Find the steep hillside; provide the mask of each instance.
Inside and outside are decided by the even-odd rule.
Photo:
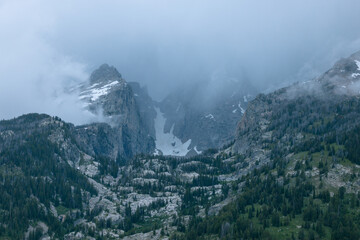
[[[330,139],[333,141],[334,137],[339,145],[340,138],[356,128],[359,123],[359,76],[355,73],[360,72],[360,68],[356,59],[360,59],[359,52],[346,59],[343,59],[336,63],[334,67],[318,78],[312,81],[298,83],[286,88],[284,88],[267,95],[261,94],[252,101],[238,126],[236,140],[232,150],[238,153],[248,153],[250,156],[261,159],[268,159],[275,149],[285,153],[296,148],[300,148],[306,142],[321,142]]]
[[[93,126],[88,126],[86,130],[61,121],[59,118],[36,114],[28,114],[12,120],[0,121],[0,178],[1,182],[0,215],[1,220],[0,237],[12,239],[37,239],[43,237],[73,239],[93,238],[110,239],[151,232],[150,238],[162,236],[176,231],[177,227],[184,227],[190,214],[205,214],[205,209],[211,209],[211,206],[225,199],[229,194],[229,190],[226,186],[226,181],[232,181],[226,176],[234,170],[233,162],[222,163],[219,158],[215,159],[210,156],[193,157],[189,159],[155,156],[139,156],[130,160],[124,164],[102,154],[106,152],[107,140],[111,134],[111,130],[107,124],[97,125],[95,129],[103,129],[103,133],[94,132],[95,137],[89,146],[83,139],[84,131],[93,132]],[[106,139],[101,134],[107,135]]]
[[[224,238],[229,239],[359,239],[360,184],[359,177],[360,172],[359,159],[360,100],[359,95],[360,51],[347,58],[340,60],[327,72],[315,80],[296,84],[267,95],[260,95],[250,103],[244,116],[239,124],[235,144],[227,150],[244,157],[242,158],[256,169],[238,181],[242,188],[237,200],[223,209],[218,216],[204,219],[194,218],[184,237],[190,239]]]
[[[72,133],[74,130],[71,125],[65,124],[57,118],[52,118],[46,115],[30,114],[18,118],[14,120],[0,122],[0,201],[0,236],[6,236],[10,239],[23,239],[25,235],[30,239],[37,239],[48,232],[52,232],[56,236],[60,236],[65,232],[75,228],[73,222],[65,220],[64,210],[69,211],[73,214],[79,214],[89,203],[89,199],[97,196],[98,192],[83,174],[74,168],[77,164],[82,155],[78,149]]]

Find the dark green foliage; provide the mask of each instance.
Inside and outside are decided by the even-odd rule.
[[[61,226],[56,218],[46,212],[38,203],[42,203],[46,208],[50,207],[50,202],[62,205],[70,209],[82,209],[82,191],[86,191],[93,195],[97,194],[94,188],[83,175],[82,175],[63,161],[59,161],[62,155],[58,147],[47,139],[49,132],[42,132],[40,133],[33,133],[24,139],[24,143],[15,149],[5,150],[0,153],[0,212],[0,222],[8,224],[6,230],[0,232],[0,236],[8,236],[14,239],[21,239],[28,225],[29,220],[40,220],[45,222],[49,226],[51,230],[57,233],[61,233],[67,224]],[[38,230],[30,234],[32,239],[36,239],[39,234]]]
[[[117,177],[119,168],[118,164],[114,161],[110,159],[107,157],[100,157],[102,156],[96,158],[96,159],[100,164],[99,168],[99,173],[100,175],[104,175],[109,174],[115,178]]]
[[[214,234],[224,239],[277,239],[272,233],[270,228],[277,228],[288,225],[291,220],[299,215],[304,222],[303,227],[298,235],[298,239],[316,239],[325,237],[325,228],[331,228],[331,239],[359,239],[360,235],[360,230],[358,226],[360,223],[360,215],[349,212],[351,206],[355,207],[355,200],[354,195],[347,195],[344,188],[339,188],[339,193],[332,198],[327,190],[314,195],[314,186],[308,181],[302,179],[301,175],[295,178],[295,184],[290,184],[281,185],[277,183],[276,178],[272,174],[268,174],[271,169],[265,167],[260,170],[254,171],[251,175],[247,176],[242,193],[239,196],[236,201],[223,208],[219,215],[203,219],[194,217],[185,233],[185,239],[206,239],[206,236]],[[188,190],[183,201],[192,201],[189,191]],[[318,199],[316,204],[313,198]],[[254,208],[255,203],[258,206]]]
[[[348,152],[348,156],[349,160],[357,164],[360,164],[360,127],[358,127],[354,129],[346,134],[344,138],[345,138],[345,145],[346,149]]]

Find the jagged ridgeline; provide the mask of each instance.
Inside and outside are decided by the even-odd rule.
[[[112,154],[130,158],[136,154],[143,153],[178,156],[194,156],[209,148],[218,148],[233,139],[237,124],[244,112],[248,102],[256,92],[252,86],[233,79],[222,82],[223,89],[214,89],[213,82],[203,82],[189,86],[185,86],[175,92],[169,93],[165,99],[159,102],[154,101],[148,94],[146,88],[135,82],[126,82],[114,67],[104,64],[93,72],[88,82],[81,84],[78,88],[80,92],[79,98],[83,101],[86,109],[96,115],[101,116],[101,121],[108,123],[113,127],[116,138],[116,142],[111,143],[117,146]]]
[[[166,151],[179,151],[179,147],[158,149],[157,114],[162,113],[162,133],[173,136],[162,136],[161,140],[174,139],[174,146],[187,144],[177,135],[181,128],[175,130],[180,118],[169,120],[171,111],[153,102],[144,89],[135,83],[128,84],[114,68],[104,65],[94,72],[89,82],[81,86],[80,98],[87,103],[87,108],[94,113],[102,112],[105,122],[76,127],[56,117],[37,114],[28,114],[15,119],[0,122],[0,238],[5,239],[38,239],[45,237],[52,239],[272,239],[360,239],[360,165],[360,52],[355,54],[336,63],[332,68],[317,79],[292,85],[269,94],[260,94],[250,102],[244,115],[239,115],[238,123],[233,135],[233,141],[219,149],[202,150],[201,154],[191,157],[175,157],[151,154]],[[194,140],[185,148],[199,152],[200,141]],[[205,119],[216,121],[215,112],[206,112],[213,115]],[[177,112],[187,115],[181,105]],[[169,133],[164,128],[173,129]]]

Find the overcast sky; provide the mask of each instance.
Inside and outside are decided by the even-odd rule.
[[[68,96],[62,90],[64,86],[86,80],[89,74],[103,62],[115,66],[127,81],[136,81],[148,86],[151,95],[158,99],[162,98],[168,92],[183,84],[209,79],[220,71],[224,77],[235,78],[252,82],[261,90],[293,81],[311,78],[319,74],[331,66],[338,58],[347,56],[360,48],[360,0],[299,0],[295,1],[241,0],[183,0],[175,1],[146,0],[142,1],[134,0],[125,1],[117,0],[64,0],[60,1],[38,0],[0,0],[0,119],[13,117],[27,112],[44,112],[54,115],[59,115],[66,120],[78,123],[84,122],[90,117],[85,113],[79,114],[79,106],[75,96]]]

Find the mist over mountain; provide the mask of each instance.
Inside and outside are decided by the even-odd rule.
[[[124,240],[283,239],[316,239],[347,240],[360,239],[360,4],[358,0],[340,1],[334,0],[304,1],[216,1],[114,0],[92,1],[0,0],[0,239],[43,240],[59,239],[72,240]]]
[[[311,79],[330,67],[339,57],[344,57],[360,48],[358,25],[360,18],[357,10],[360,6],[359,1],[286,1],[282,0],[273,2],[231,1],[224,2],[206,1],[192,1],[170,2],[157,0],[153,1],[75,1],[63,1],[56,3],[41,0],[19,1],[4,1],[0,2],[0,48],[1,52],[0,65],[0,118],[8,119],[26,112],[42,112],[60,116],[77,124],[95,121],[90,113],[78,111],[81,107],[75,95],[69,95],[62,89],[85,81],[93,70],[104,63],[115,66],[125,79],[131,82],[138,82],[148,88],[150,96],[159,101],[166,97],[169,93],[190,84],[218,79],[205,94],[217,91],[227,79],[236,79],[241,82],[250,82],[260,91],[286,85],[284,82],[291,82],[301,79]]]
[[[266,94],[258,94],[255,98],[238,91],[209,108],[186,106],[192,95],[172,94],[162,102],[155,102],[138,83],[128,83],[114,67],[104,64],[92,73],[88,81],[78,85],[79,99],[90,113],[95,113],[100,105],[105,122],[76,126],[45,114],[26,114],[14,119],[0,121],[0,231],[0,237],[15,239],[67,239],[71,240],[90,239],[224,239],[228,238],[281,239],[295,238],[330,239],[359,239],[360,235],[358,212],[360,207],[360,152],[358,146],[360,135],[360,88],[360,51],[340,60],[330,69],[311,81],[302,81]],[[212,110],[210,114],[204,116],[204,112]]]

